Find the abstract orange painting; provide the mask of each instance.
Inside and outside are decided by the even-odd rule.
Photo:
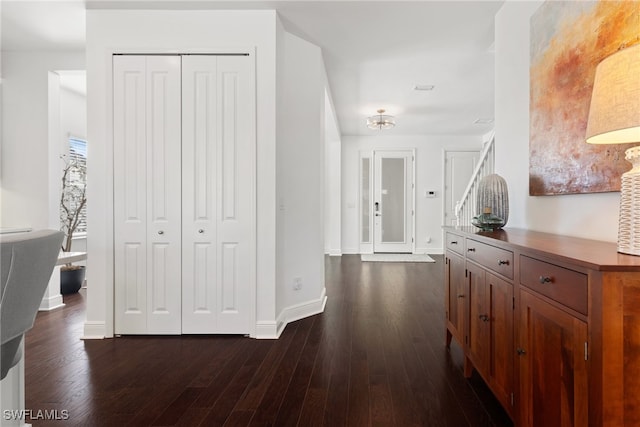
[[[620,49],[640,43],[640,1],[553,1],[544,2],[531,18],[530,58],[530,175],[529,186],[531,195],[547,195],[620,191],[620,175],[632,167],[624,158],[624,150],[630,146],[610,145],[593,145],[585,143],[585,133],[595,70],[600,61]]]

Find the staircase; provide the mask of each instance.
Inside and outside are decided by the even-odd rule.
[[[495,133],[492,133],[489,141],[483,149],[478,163],[466,188],[460,200],[456,204],[455,211],[456,221],[456,225],[461,226],[471,225],[471,219],[479,213],[476,210],[476,199],[477,187],[481,179],[488,175],[494,173]]]

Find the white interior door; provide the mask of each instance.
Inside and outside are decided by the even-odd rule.
[[[445,209],[444,215],[445,225],[456,225],[455,206],[462,196],[471,179],[480,155],[480,151],[445,151],[445,202],[444,200]]]
[[[414,156],[412,151],[374,151],[374,198],[373,202],[374,222],[374,252],[412,253],[413,249],[413,162]]]
[[[181,225],[180,146],[181,113],[180,108],[180,56],[114,56],[114,163],[117,167],[114,172],[114,200],[115,321],[115,331],[119,334],[180,334],[181,315],[180,296],[181,262]]]
[[[214,333],[229,333],[246,334],[252,331],[255,284],[255,130],[254,86],[249,56],[217,56],[195,55],[183,57],[182,71],[183,99],[183,147],[182,156],[183,212],[182,329],[184,334]]]
[[[246,334],[253,332],[255,299],[255,210],[255,80],[251,57],[245,55],[215,56],[198,55],[150,56],[114,56],[114,162],[115,332],[121,334],[227,333]]]

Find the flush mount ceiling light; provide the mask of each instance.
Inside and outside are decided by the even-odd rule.
[[[395,125],[395,120],[393,116],[382,114],[386,111],[383,109],[378,109],[377,111],[378,115],[371,116],[367,118],[367,127],[371,129],[376,129],[380,130],[393,128]]]
[[[434,89],[435,87],[434,85],[420,84],[416,84],[415,86],[414,84],[413,90],[418,91],[430,91]]]

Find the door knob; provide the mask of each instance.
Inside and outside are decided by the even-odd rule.
[[[526,352],[523,348],[517,348],[517,350],[516,351],[519,356],[521,356],[527,353]]]
[[[164,231],[163,230],[159,230],[158,233],[159,235],[163,235],[164,233]]]
[[[198,229],[198,233],[203,234],[204,233],[204,229]]]

